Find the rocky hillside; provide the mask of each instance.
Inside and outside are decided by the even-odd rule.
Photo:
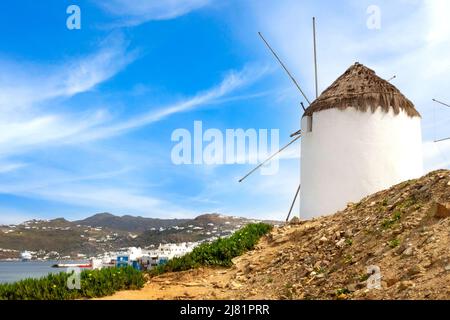
[[[111,298],[154,299],[450,299],[450,170],[441,170],[429,174],[421,179],[404,182],[387,190],[372,195],[355,204],[349,204],[346,209],[333,215],[306,222],[293,221],[288,225],[275,229],[270,235],[262,239],[255,250],[234,260],[234,266],[229,269],[203,269],[164,275],[151,279],[143,290],[136,292],[121,292]],[[378,276],[382,277],[379,282],[375,281]]]

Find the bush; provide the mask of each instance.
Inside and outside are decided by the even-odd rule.
[[[131,289],[132,290],[142,288],[145,282],[143,273],[130,267],[124,268],[107,268],[99,270],[86,270],[81,272],[80,289],[68,289],[67,282],[71,274],[62,272],[58,274],[49,274],[48,276],[38,279],[27,279],[11,284],[0,284],[0,300],[63,300],[100,297],[110,295],[119,290]]]
[[[236,232],[232,236],[225,238],[221,238],[211,243],[205,243],[193,249],[193,251],[179,258],[173,258],[163,265],[158,266],[150,271],[151,275],[156,275],[168,272],[184,271],[202,266],[231,266],[233,258],[241,255],[247,251],[252,250],[260,238],[271,230],[273,226],[259,222],[258,224],[250,224]]]

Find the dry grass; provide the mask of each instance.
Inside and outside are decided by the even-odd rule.
[[[387,81],[377,76],[374,71],[359,63],[355,63],[329,87],[321,94],[321,96],[310,105],[305,112],[304,116],[310,116],[315,112],[335,108],[342,109],[350,108],[355,108],[360,111],[367,111],[370,109],[373,113],[377,108],[381,108],[386,112],[393,110],[395,114],[399,114],[402,109],[409,117],[421,117],[412,102],[408,99],[393,85]]]

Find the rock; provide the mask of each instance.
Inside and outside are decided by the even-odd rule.
[[[237,283],[233,281],[231,281],[228,285],[229,288],[233,290],[236,290],[241,288],[242,286],[242,285]]]
[[[450,217],[450,208],[448,205],[444,205],[440,203],[434,201],[429,211],[429,214],[436,218],[441,219],[445,218]]]
[[[328,240],[324,235],[322,238],[321,237],[319,241],[323,243],[327,242]]]
[[[436,238],[432,236],[426,239],[426,243],[431,243],[435,241],[436,239]]]
[[[355,284],[351,284],[347,286],[347,289],[352,292],[357,291],[357,285]]]
[[[421,273],[421,271],[422,271],[420,267],[416,265],[417,266],[414,266],[408,269],[407,273],[408,277],[409,275],[410,277],[415,275]]]
[[[390,287],[397,283],[400,280],[398,279],[394,277],[395,278],[389,278],[385,280],[388,288],[389,287]]]
[[[431,183],[429,183],[425,185],[419,189],[419,192],[423,192],[428,190],[431,186]]]
[[[205,285],[198,283],[190,282],[188,283],[187,283],[182,284],[186,287],[202,287]]]
[[[297,217],[295,217],[291,219],[289,223],[289,224],[293,225],[297,225],[301,224],[301,222],[299,218]]]
[[[398,291],[402,291],[415,286],[413,282],[411,281],[402,281],[402,283],[401,281],[398,288],[400,290]]]
[[[407,256],[409,256],[413,255],[413,249],[414,251],[413,247],[410,246],[406,248],[402,253],[402,255]]]
[[[450,264],[446,266],[445,267],[445,271],[450,271]]]
[[[346,240],[345,238],[341,238],[336,244],[337,247],[341,248],[345,246],[345,240]]]

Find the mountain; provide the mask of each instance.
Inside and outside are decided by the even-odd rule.
[[[21,251],[28,250],[34,252],[36,257],[45,258],[76,257],[80,254],[91,256],[111,251],[116,251],[121,248],[134,246],[145,247],[162,243],[194,242],[211,238],[229,235],[244,225],[255,221],[246,218],[230,217],[217,214],[205,214],[192,219],[159,219],[129,216],[131,215],[118,216],[108,213],[100,213],[82,220],[72,221],[61,218],[50,220],[36,220],[28,221],[18,225],[0,226],[0,259],[9,258],[18,258]]]
[[[152,218],[136,217],[128,215],[121,216],[116,216],[109,213],[99,213],[87,218],[83,220],[75,221],[73,222],[76,224],[87,226],[108,228],[112,230],[124,231],[129,232],[142,232],[152,228],[159,228],[161,227],[166,228],[180,224],[190,221],[189,219],[156,219]]]

